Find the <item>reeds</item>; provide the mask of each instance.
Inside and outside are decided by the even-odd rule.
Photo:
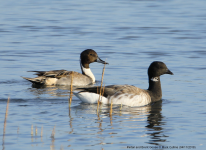
[[[113,106],[112,108],[113,104],[112,100],[111,98],[110,109],[109,114],[111,127],[113,123],[112,122],[112,112]]]
[[[7,121],[8,111],[9,107],[10,97],[8,97],[6,110],[5,115],[4,123],[3,136],[3,140],[2,144],[3,150],[5,149],[4,144],[5,137],[6,129],[6,125]]]
[[[31,125],[31,134],[33,137],[33,125]]]
[[[6,129],[7,124],[8,114],[9,109],[10,97],[8,97],[6,108],[4,122],[3,132],[2,143],[2,150],[5,150],[5,145]],[[38,132],[38,128],[37,126],[32,124],[30,127],[31,127],[31,133],[28,134],[31,134],[31,142],[33,142],[33,138],[35,137],[35,141],[38,137],[38,133],[39,135],[40,133],[41,140],[43,144],[43,139],[42,141],[43,135],[43,125],[41,128],[41,133],[39,129],[39,133]],[[52,142],[52,147],[54,147],[55,133],[55,129],[56,127],[54,126],[51,134]],[[17,129],[17,134],[20,134],[21,130],[19,129],[22,128],[18,126]],[[62,150],[64,149],[63,146],[63,144],[60,149]],[[33,146],[33,145],[34,144],[30,145]],[[37,143],[36,147],[38,145]]]
[[[71,105],[73,92],[73,70],[71,73],[71,79],[70,92],[69,105],[70,107]]]
[[[41,138],[43,135],[43,127],[42,125],[41,132]]]
[[[112,116],[112,109],[113,103],[111,98],[110,109],[110,116]]]
[[[50,146],[50,149],[53,150],[54,150],[55,145],[54,144],[55,140],[54,135],[55,137],[55,126],[54,126],[51,136],[52,142]]]
[[[100,97],[103,96],[104,93],[104,88],[103,88],[103,90],[102,90],[102,85],[103,85],[103,78],[104,78],[105,66],[106,66],[106,63],[104,64],[103,71],[102,71],[101,86],[100,86],[100,91],[99,91],[99,99],[98,99],[97,111],[99,107],[99,104],[100,104]],[[97,90],[98,90],[98,87],[97,87]],[[106,87],[104,86],[104,87]]]
[[[54,126],[51,134],[51,138],[54,138],[55,134],[55,126]],[[34,131],[34,127],[32,124],[31,126],[31,136],[33,136],[34,134],[33,129]],[[39,135],[38,134],[38,130],[37,126],[35,126],[35,136]],[[40,136],[43,137],[43,125],[41,128]],[[19,131],[19,128],[18,129]]]
[[[7,120],[8,112],[9,107],[10,97],[8,97],[6,110],[5,114],[4,127],[4,133],[5,135],[6,128],[6,124]]]
[[[51,138],[54,138],[55,134],[55,126],[54,126],[51,136]]]
[[[37,136],[38,130],[36,125],[35,128],[35,136]]]

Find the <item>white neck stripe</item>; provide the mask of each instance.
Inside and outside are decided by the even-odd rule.
[[[156,82],[160,80],[159,79],[158,77],[153,77],[149,80]]]
[[[94,73],[92,73],[90,68],[84,68],[81,64],[82,71],[83,71],[85,75],[89,76],[92,80],[93,84],[95,82],[95,78],[93,74]]]

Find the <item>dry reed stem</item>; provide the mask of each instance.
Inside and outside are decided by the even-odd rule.
[[[102,93],[102,97],[104,95],[105,85],[104,83],[104,85]],[[102,101],[102,98],[101,99]]]
[[[101,82],[100,91],[99,96],[98,103],[97,107],[99,107],[100,99],[102,91],[102,87],[104,74],[106,63],[105,63],[103,68]]]
[[[31,135],[33,135],[33,124],[31,127]]]
[[[71,79],[70,92],[70,97],[69,102],[71,106],[72,99],[72,97],[73,91],[72,93],[73,83],[73,70],[71,74]]]
[[[122,104],[121,102],[120,112],[122,109]]]
[[[38,132],[37,127],[36,125],[35,127],[35,134],[36,136]]]
[[[4,144],[5,137],[6,129],[6,125],[7,121],[8,111],[9,107],[10,97],[8,97],[6,110],[5,115],[4,123],[3,136],[3,140],[2,144],[3,150],[5,149]]]
[[[113,102],[112,104],[112,100],[111,98],[110,110],[110,116],[112,116],[112,108]]]
[[[73,118],[70,117],[70,121],[69,122],[71,130],[72,128],[72,124]]]
[[[55,135],[55,126],[54,126],[51,136],[53,139]]]
[[[98,112],[99,104],[99,100],[98,102],[97,105],[98,103],[97,108],[97,114]],[[98,86],[97,85],[97,95],[99,91]],[[100,94],[100,93],[99,92],[99,94]]]
[[[5,114],[4,127],[4,132],[5,134],[6,126],[6,125],[8,113],[9,106],[10,98],[8,97],[6,110]]]
[[[42,125],[41,132],[41,138],[43,135],[43,127]]]
[[[110,119],[110,123],[112,127],[113,122],[112,124],[112,106],[113,104],[111,100],[110,111],[110,115],[109,113]]]

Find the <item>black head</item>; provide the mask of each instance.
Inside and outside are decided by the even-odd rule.
[[[83,51],[80,55],[81,62],[83,66],[85,65],[89,65],[90,63],[97,62],[105,64],[109,64],[108,63],[100,59],[95,51],[91,49],[87,49]]]
[[[154,77],[158,77],[164,74],[169,74],[173,75],[173,74],[167,67],[163,62],[157,61],[155,61],[151,63],[148,69],[148,74],[149,78]]]

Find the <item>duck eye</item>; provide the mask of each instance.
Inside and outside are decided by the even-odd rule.
[[[90,56],[93,56],[91,53]]]

